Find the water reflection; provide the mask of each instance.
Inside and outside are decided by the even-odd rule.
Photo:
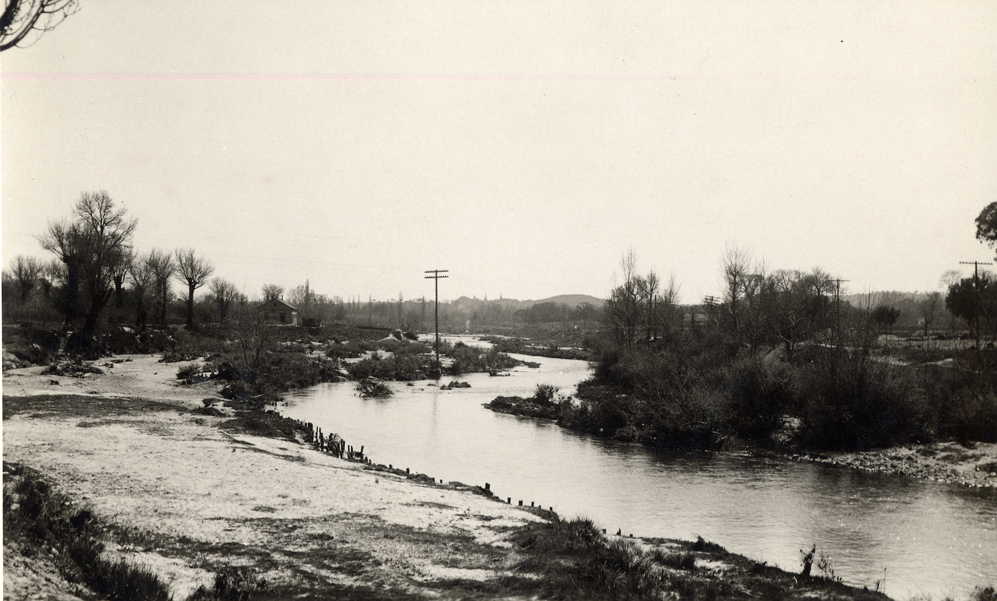
[[[835,570],[848,583],[873,588],[887,567],[887,593],[898,598],[927,593],[938,599],[947,595],[964,596],[973,586],[997,581],[997,498],[992,491],[956,487],[742,453],[668,453],[567,432],[553,424],[493,413],[480,407],[500,394],[528,396],[538,383],[551,383],[568,390],[588,375],[587,365],[578,361],[529,358],[541,362],[541,369],[517,368],[513,377],[461,376],[472,388],[442,391],[424,380],[411,387],[392,382],[395,397],[381,401],[359,399],[350,384],[325,384],[293,396],[284,413],[314,423],[356,445],[363,444],[375,460],[442,478],[482,485],[487,481],[498,496],[554,508],[564,516],[588,516],[610,532],[689,539],[701,536],[731,550],[791,570],[799,569],[799,550],[815,544],[831,557]]]

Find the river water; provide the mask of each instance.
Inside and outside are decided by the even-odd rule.
[[[976,586],[997,584],[997,492],[929,482],[744,453],[657,452],[635,444],[619,443],[566,431],[549,422],[497,414],[480,406],[500,395],[530,396],[538,383],[554,384],[569,393],[590,374],[585,362],[532,357],[517,357],[541,363],[540,369],[517,367],[510,377],[491,377],[484,373],[461,376],[472,388],[442,391],[429,381],[390,384],[395,396],[385,400],[365,400],[355,395],[353,383],[324,384],[290,395],[282,413],[338,434],[357,449],[361,444],[375,462],[411,469],[440,479],[489,486],[500,499],[554,508],[562,517],[587,516],[607,532],[694,540],[698,536],[750,557],[792,571],[800,570],[800,550],[816,544],[847,584],[874,588],[883,578],[889,596],[902,600],[917,595],[963,598]]]

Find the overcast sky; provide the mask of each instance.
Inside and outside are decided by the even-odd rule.
[[[450,269],[440,296],[536,299],[569,292],[608,297],[623,254],[633,248],[641,269],[676,278],[686,303],[719,292],[719,260],[725,245],[741,246],[771,269],[824,269],[849,281],[848,291],[939,289],[939,277],[963,260],[992,259],[995,254],[974,239],[976,215],[997,197],[997,8],[993,1],[732,2],[358,1],[274,2],[81,0],[81,9],[30,47],[0,53],[0,170],[3,265],[19,253],[48,258],[34,239],[52,221],[66,217],[82,191],[104,189],[139,220],[135,249],[192,247],[215,264],[216,273],[252,296],[271,281],[289,288],[309,280],[314,292],[379,299],[433,295],[425,269]]]

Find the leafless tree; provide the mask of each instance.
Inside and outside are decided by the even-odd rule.
[[[159,324],[161,328],[166,328],[167,309],[171,292],[170,281],[174,274],[176,269],[172,254],[167,252],[153,249],[146,258],[145,263],[152,275],[154,281],[155,293],[158,302],[159,316]]]
[[[33,257],[17,256],[13,264],[12,273],[17,287],[19,300],[22,305],[27,302],[28,296],[38,281],[43,269],[43,264],[37,259]]]
[[[641,320],[641,285],[636,268],[636,254],[631,250],[621,259],[622,283],[613,289],[604,309],[604,316],[617,339],[630,351],[636,342]]]
[[[274,331],[269,322],[265,309],[261,306],[249,305],[241,308],[237,315],[238,323],[236,330],[236,337],[242,357],[245,371],[249,377],[249,384],[252,386],[257,384],[266,361],[266,352],[272,350],[275,344]]]
[[[279,300],[283,294],[284,290],[282,286],[275,284],[265,284],[262,288],[263,299],[264,303],[275,299]]]
[[[230,313],[234,302],[239,300],[240,295],[234,284],[220,278],[214,278],[211,283],[210,288],[211,293],[218,308],[220,317],[220,323],[224,324],[226,319]]]
[[[925,337],[927,337],[931,327],[938,313],[942,307],[943,303],[942,295],[938,292],[931,292],[921,301],[920,306],[921,315],[923,322],[923,332]]]
[[[288,291],[288,302],[293,305],[300,308],[307,304],[310,293],[307,283],[304,285],[299,285],[293,288]]]
[[[175,254],[177,265],[177,277],[181,282],[186,283],[188,289],[186,325],[187,329],[193,329],[194,299],[195,290],[201,287],[209,276],[213,273],[213,267],[205,258],[196,256],[193,249],[176,249]]]
[[[83,316],[84,322],[80,333],[84,341],[89,344],[95,332],[101,313],[113,293],[113,274],[130,254],[130,240],[138,221],[126,217],[124,208],[117,209],[114,202],[104,190],[93,193],[84,193],[74,208],[74,219],[50,225],[48,231],[39,239],[43,247],[65,264],[67,276],[65,309],[67,325]]]
[[[119,312],[124,306],[124,287],[125,279],[129,274],[134,257],[133,253],[129,250],[122,260],[113,266],[112,270],[112,280],[114,284],[115,292],[115,307]]]
[[[54,259],[46,263],[44,263],[38,280],[42,290],[43,295],[46,301],[50,300],[52,290],[56,282],[64,281],[65,277],[64,270],[64,266],[58,259]]]
[[[7,4],[0,18],[0,52],[17,46],[35,32],[33,37],[37,38],[43,33],[51,30],[63,20],[74,13],[80,8],[77,0],[7,0]]]
[[[140,260],[136,259],[131,262],[129,273],[132,291],[135,301],[136,319],[135,323],[136,329],[140,331],[144,330],[147,322],[148,312],[146,306],[146,297],[155,285],[156,279],[150,266],[148,257]]]
[[[737,335],[740,329],[739,314],[739,301],[742,296],[746,278],[749,274],[750,262],[748,253],[744,250],[732,245],[726,245],[722,255],[722,272],[725,286],[724,293],[724,301],[730,314],[733,334]]]

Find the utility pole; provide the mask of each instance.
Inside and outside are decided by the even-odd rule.
[[[442,372],[439,351],[440,343],[438,317],[438,280],[443,279],[449,276],[439,274],[448,273],[448,270],[428,270],[423,273],[434,275],[427,275],[424,279],[434,279],[435,293],[435,301],[434,305],[435,315],[435,330],[437,369],[437,378],[438,380]]]
[[[976,332],[976,346],[978,353],[980,350],[980,334],[979,311],[980,298],[979,287],[978,265],[983,264],[991,264],[991,261],[960,261],[960,264],[974,265],[974,297],[973,314],[974,328]]]

